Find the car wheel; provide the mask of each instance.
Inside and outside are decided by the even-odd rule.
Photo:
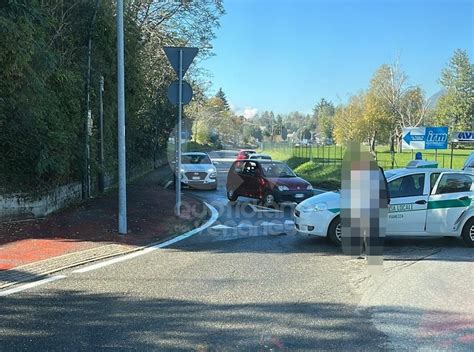
[[[328,237],[331,241],[331,242],[337,246],[341,246],[342,240],[342,231],[340,217],[338,216],[330,223],[328,231]]]
[[[233,202],[237,200],[238,196],[235,192],[236,191],[231,190],[227,190],[227,196],[228,200]]]
[[[462,231],[462,238],[467,246],[472,247],[474,247],[474,218],[470,218],[465,224]]]
[[[270,193],[265,193],[261,201],[262,205],[265,207],[275,208],[276,207],[276,203],[274,195]]]

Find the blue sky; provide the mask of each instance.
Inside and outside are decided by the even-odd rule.
[[[373,73],[382,63],[392,63],[398,56],[403,69],[409,77],[409,84],[421,86],[429,97],[441,89],[437,81],[441,71],[456,48],[466,49],[473,62],[474,32],[474,1],[404,0],[395,1],[381,0],[224,0],[226,13],[221,20],[221,27],[217,31],[217,38],[213,43],[215,56],[201,63],[212,75],[212,94],[221,86],[236,112],[250,114],[255,111],[272,110],[279,114],[297,110],[308,114],[319,99],[325,97],[336,104],[346,102],[349,95],[366,88]]]

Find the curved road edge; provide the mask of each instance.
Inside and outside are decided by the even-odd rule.
[[[111,259],[103,261],[74,270],[72,273],[82,273],[98,269],[110,265],[131,259],[148,253],[157,249],[164,248],[166,247],[195,235],[210,227],[218,219],[219,214],[216,208],[206,202],[203,202],[211,213],[210,218],[203,224],[198,227],[167,240],[153,243],[146,246],[136,248],[124,254],[115,256]],[[23,291],[33,287],[36,287],[57,280],[67,278],[67,275],[57,275],[50,277],[41,277],[36,280],[30,281],[27,283],[13,288],[0,291],[0,297]],[[70,268],[76,266],[87,264],[88,263],[81,262],[81,263],[57,270],[45,274],[45,275]],[[89,263],[108,258],[107,257],[103,257],[101,258],[95,258],[89,261]]]

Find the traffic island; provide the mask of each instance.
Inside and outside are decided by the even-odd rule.
[[[173,191],[166,190],[160,185],[162,174],[156,169],[128,186],[128,220],[129,232],[125,235],[120,235],[117,230],[118,216],[118,205],[117,192],[113,191],[99,197],[69,208],[45,218],[26,221],[4,223],[0,224],[0,288],[6,287],[18,282],[33,280],[50,273],[89,262],[138,250],[148,245],[163,241],[197,227],[209,218],[207,207],[202,202],[184,195],[181,217],[176,217],[174,211],[175,195]]]

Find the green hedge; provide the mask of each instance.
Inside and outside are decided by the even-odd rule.
[[[0,30],[2,37],[0,44],[0,162],[0,192],[43,192],[59,185],[83,179],[85,144],[86,97],[85,80],[87,69],[88,36],[96,0],[79,1],[73,6],[71,1],[10,0],[1,5]],[[175,76],[168,63],[156,61],[156,52],[150,55],[140,40],[141,30],[133,15],[125,11],[126,120],[127,166],[132,168],[162,153],[175,120],[175,110],[166,99],[166,87]],[[106,171],[112,171],[117,169],[117,147],[116,46],[115,1],[101,1],[92,31],[92,49],[90,103],[94,124],[93,134],[90,138],[91,168],[94,177],[98,170],[98,98],[99,76],[105,76],[104,107],[104,122]],[[156,68],[159,64],[160,77],[156,78],[150,72],[150,67]]]

